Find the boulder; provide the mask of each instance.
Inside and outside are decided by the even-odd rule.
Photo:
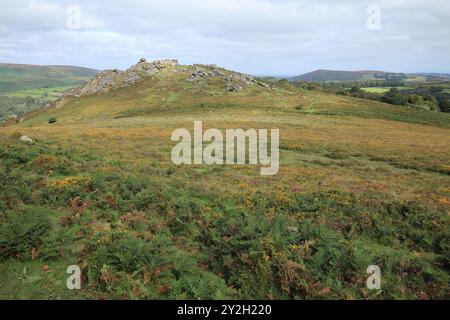
[[[19,139],[20,141],[25,142],[31,144],[33,144],[34,141],[29,137],[25,135],[22,135]]]
[[[206,71],[207,70],[197,69],[192,73],[192,76],[190,80],[193,81],[205,78],[208,76]]]
[[[142,77],[135,73],[130,73],[132,74],[127,74],[125,78],[123,79],[122,83],[124,87],[127,87],[134,84],[139,81],[142,80]]]
[[[228,92],[238,92],[243,90],[244,88],[244,87],[238,84],[234,83],[229,83],[228,85],[227,83],[225,90]]]
[[[230,82],[234,82],[236,81],[241,82],[247,85],[249,85],[256,81],[255,80],[254,77],[247,75],[238,73],[234,73],[227,77],[226,76],[226,80]]]
[[[147,76],[152,75],[164,69],[172,67],[178,66],[178,61],[176,60],[169,60],[171,59],[164,60],[160,60],[152,62],[151,63],[146,61],[145,59],[141,59],[138,63],[132,66],[127,70],[124,72],[131,74],[136,74],[140,76]]]

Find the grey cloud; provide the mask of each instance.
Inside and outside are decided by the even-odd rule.
[[[352,0],[344,1],[322,0],[311,1],[267,0],[159,0],[143,1],[133,0],[97,1],[40,1],[2,1],[2,10],[0,14],[0,61],[49,64],[64,64],[79,65],[101,68],[126,67],[142,56],[149,58],[177,58],[186,63],[215,63],[230,68],[256,74],[297,74],[319,68],[350,69],[379,69],[409,72],[421,71],[438,72],[450,72],[450,44],[447,38],[450,30],[450,2],[446,0],[386,0],[370,1]],[[382,30],[371,31],[366,28],[367,7],[373,3],[378,4],[382,11]],[[66,28],[67,6],[77,4],[82,12],[82,29],[73,31]]]

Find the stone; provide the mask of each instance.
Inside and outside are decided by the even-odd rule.
[[[123,79],[122,84],[123,82],[123,86],[127,87],[134,84],[139,81],[142,80],[141,76],[140,76],[137,74],[131,74],[129,75]]]
[[[258,85],[263,87],[267,89],[271,88],[270,87],[269,85],[263,82],[259,81],[257,83]]]
[[[241,85],[237,84],[229,83],[228,85],[227,83],[225,90],[228,92],[238,92],[243,90],[244,89]]]
[[[25,135],[22,135],[19,139],[20,141],[25,142],[31,144],[33,144],[34,141],[29,137]]]

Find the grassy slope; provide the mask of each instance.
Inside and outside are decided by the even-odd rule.
[[[0,198],[5,224],[12,212],[39,210],[50,213],[52,228],[32,261],[29,248],[0,264],[2,281],[1,298],[211,298],[231,297],[252,298],[444,298],[448,292],[448,254],[450,194],[450,115],[395,107],[375,102],[308,91],[266,90],[261,87],[250,88],[240,93],[223,93],[223,82],[197,84],[185,81],[188,72],[148,80],[132,87],[115,91],[103,96],[75,98],[59,110],[39,111],[21,124],[0,128],[0,176],[3,188]],[[281,170],[276,177],[261,177],[256,166],[175,166],[170,163],[171,131],[182,127],[192,129],[193,120],[203,120],[205,128],[281,128]],[[80,264],[88,278],[82,291],[74,293],[64,289],[65,266]],[[365,289],[366,269],[369,264],[380,264],[383,275],[383,292],[369,292]],[[18,134],[26,134],[38,141],[33,147],[17,142]],[[53,126],[46,123],[53,115],[59,119]],[[51,236],[61,239],[65,233],[66,241],[51,241]]]
[[[78,67],[64,66],[43,66],[29,65],[7,64],[0,64],[0,92],[18,91],[21,90],[48,87],[70,86],[81,82],[95,75],[97,71],[92,69]]]

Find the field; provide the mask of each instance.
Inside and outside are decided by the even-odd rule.
[[[363,90],[367,92],[374,93],[378,93],[383,94],[387,92],[391,89],[393,88],[397,88],[399,90],[405,90],[412,89],[412,87],[409,87],[405,86],[403,87],[372,87],[360,88]]]
[[[236,299],[446,299],[449,293],[450,224],[450,115],[389,105],[377,102],[300,89],[252,86],[238,93],[225,93],[220,81],[185,82],[188,72],[162,75],[106,94],[71,99],[60,109],[34,111],[23,123],[5,124],[0,129],[0,299]],[[194,120],[202,120],[205,128],[280,128],[281,162],[279,175],[271,177],[260,177],[259,167],[250,165],[176,166],[171,163],[171,132],[178,128],[192,129]],[[82,291],[66,290],[67,267],[76,264],[83,269]],[[382,289],[373,291],[366,289],[368,265],[379,265],[382,272]],[[35,140],[34,144],[23,143],[17,138],[24,134]],[[47,123],[52,116],[57,123]]]
[[[24,114],[31,111],[44,106],[56,100],[66,91],[72,87],[53,87],[51,88],[46,88],[30,89],[0,93],[0,122],[8,120],[10,118],[18,118]]]

